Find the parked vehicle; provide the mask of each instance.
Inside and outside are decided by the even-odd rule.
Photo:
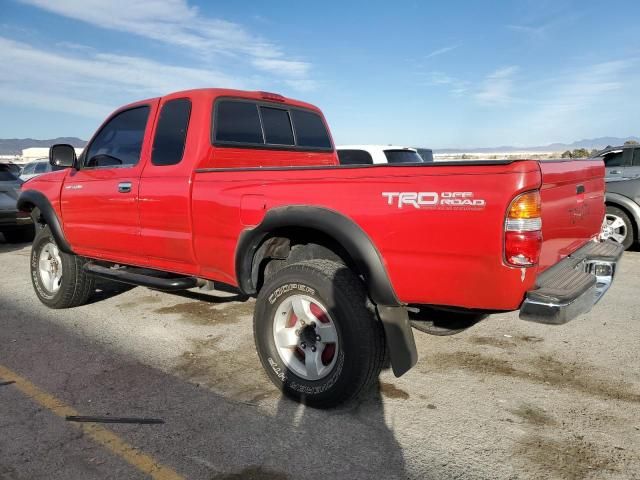
[[[336,148],[341,165],[357,165],[378,164],[419,163],[423,163],[423,160],[414,148],[388,145],[387,146],[379,145],[344,145]]]
[[[602,238],[615,240],[623,245],[626,250],[639,241],[640,214],[640,145],[625,145],[617,147],[608,147],[594,156],[594,158],[603,160],[605,164],[606,176],[606,218],[602,230]]]
[[[24,181],[28,180],[42,174],[57,170],[60,168],[52,166],[49,162],[49,159],[45,158],[46,159],[39,159],[32,162],[26,164],[22,169],[20,175],[20,179]]]
[[[15,243],[28,242],[34,239],[34,227],[30,214],[25,212],[19,211],[17,207],[17,200],[23,183],[14,172],[13,168],[6,164],[0,164],[0,232],[8,243]]]
[[[416,148],[417,153],[418,153],[424,162],[433,162],[434,160],[433,153],[432,149],[424,148]]]
[[[2,161],[1,163],[0,161],[0,166],[3,166],[16,176],[19,176],[22,169],[21,166],[10,161]]]
[[[165,290],[180,290],[218,282],[255,296],[254,335],[259,356],[269,377],[285,394],[315,407],[331,407],[361,394],[376,378],[388,354],[394,374],[400,377],[418,361],[407,309],[429,305],[465,313],[519,311],[521,319],[560,325],[589,310],[609,288],[622,247],[614,242],[596,242],[604,215],[604,167],[601,160],[559,162],[517,161],[453,162],[340,166],[323,114],[312,105],[270,93],[201,88],[129,104],[109,116],[78,159],[70,145],[56,145],[49,151],[52,165],[72,167],[30,180],[19,200],[20,210],[32,213],[40,226],[31,254],[32,279],[37,298],[53,309],[85,304],[93,289],[93,276]],[[417,156],[413,149],[402,150],[402,155]]]

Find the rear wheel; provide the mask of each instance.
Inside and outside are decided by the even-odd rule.
[[[385,351],[383,328],[376,316],[360,279],[342,263],[325,260],[308,260],[288,266],[276,272],[268,279],[258,296],[254,316],[254,336],[259,357],[269,377],[286,395],[313,407],[329,408],[354,398],[366,390],[376,379],[382,367]]]
[[[86,303],[94,288],[94,279],[84,272],[83,267],[86,262],[84,258],[62,252],[56,243],[48,226],[45,226],[37,235],[33,243],[30,262],[32,283],[37,296],[41,302],[51,308],[57,309],[75,307]]]
[[[605,218],[602,231],[601,238],[606,239],[611,239],[623,245],[625,249],[627,249],[632,246],[635,241],[635,234],[633,225],[628,215],[622,210],[614,206],[607,206]]]

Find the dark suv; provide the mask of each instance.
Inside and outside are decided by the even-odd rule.
[[[12,165],[4,163],[0,163],[0,231],[8,243],[15,243],[28,242],[33,240],[35,232],[33,223],[30,215],[25,212],[18,211],[17,206],[17,199],[21,190],[21,186],[24,182],[18,178]]]
[[[625,145],[617,147],[608,147],[593,156],[604,159],[606,171],[606,221],[603,227],[602,237],[611,238],[628,248],[638,241],[638,234],[640,223],[640,145]]]

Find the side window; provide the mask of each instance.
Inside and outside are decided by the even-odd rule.
[[[264,142],[257,105],[250,102],[228,101],[222,101],[217,103],[214,122],[215,134],[215,141],[257,144],[264,144]]]
[[[24,168],[22,172],[22,174],[27,175],[34,174],[35,164],[31,163],[32,164],[27,164]]]
[[[139,162],[146,125],[150,110],[148,106],[143,106],[130,109],[119,113],[112,118],[99,132],[88,148],[84,164],[85,168],[126,167],[133,167]]]
[[[604,162],[606,167],[617,167],[623,165],[623,151],[617,152],[604,155]]]
[[[291,112],[292,119],[296,133],[297,145],[301,147],[324,148],[332,148],[331,142],[328,133],[320,116],[315,113],[296,109],[292,109]]]
[[[374,164],[371,156],[367,151],[361,150],[353,150],[338,150],[337,152],[339,159],[341,165],[365,165]]]
[[[635,166],[639,166],[640,168],[640,148],[635,148],[633,154],[633,158],[632,165]]]
[[[35,168],[34,173],[39,174],[46,173],[50,170],[46,169],[49,164],[44,162],[40,162],[36,164],[35,163]]]
[[[260,109],[264,130],[265,140],[267,144],[294,146],[294,138],[289,115],[287,110],[261,106]]]
[[[187,99],[177,99],[168,101],[164,104],[161,110],[155,135],[152,152],[152,164],[164,166],[177,164],[182,160],[191,110],[191,102]]]

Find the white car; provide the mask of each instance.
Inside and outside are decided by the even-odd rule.
[[[53,169],[50,164],[48,159],[37,159],[37,160],[27,163],[23,168],[20,174],[20,179],[24,181],[35,177],[45,173],[51,172]]]
[[[343,145],[336,148],[341,165],[384,164],[415,163],[425,163],[415,148],[387,145]]]

